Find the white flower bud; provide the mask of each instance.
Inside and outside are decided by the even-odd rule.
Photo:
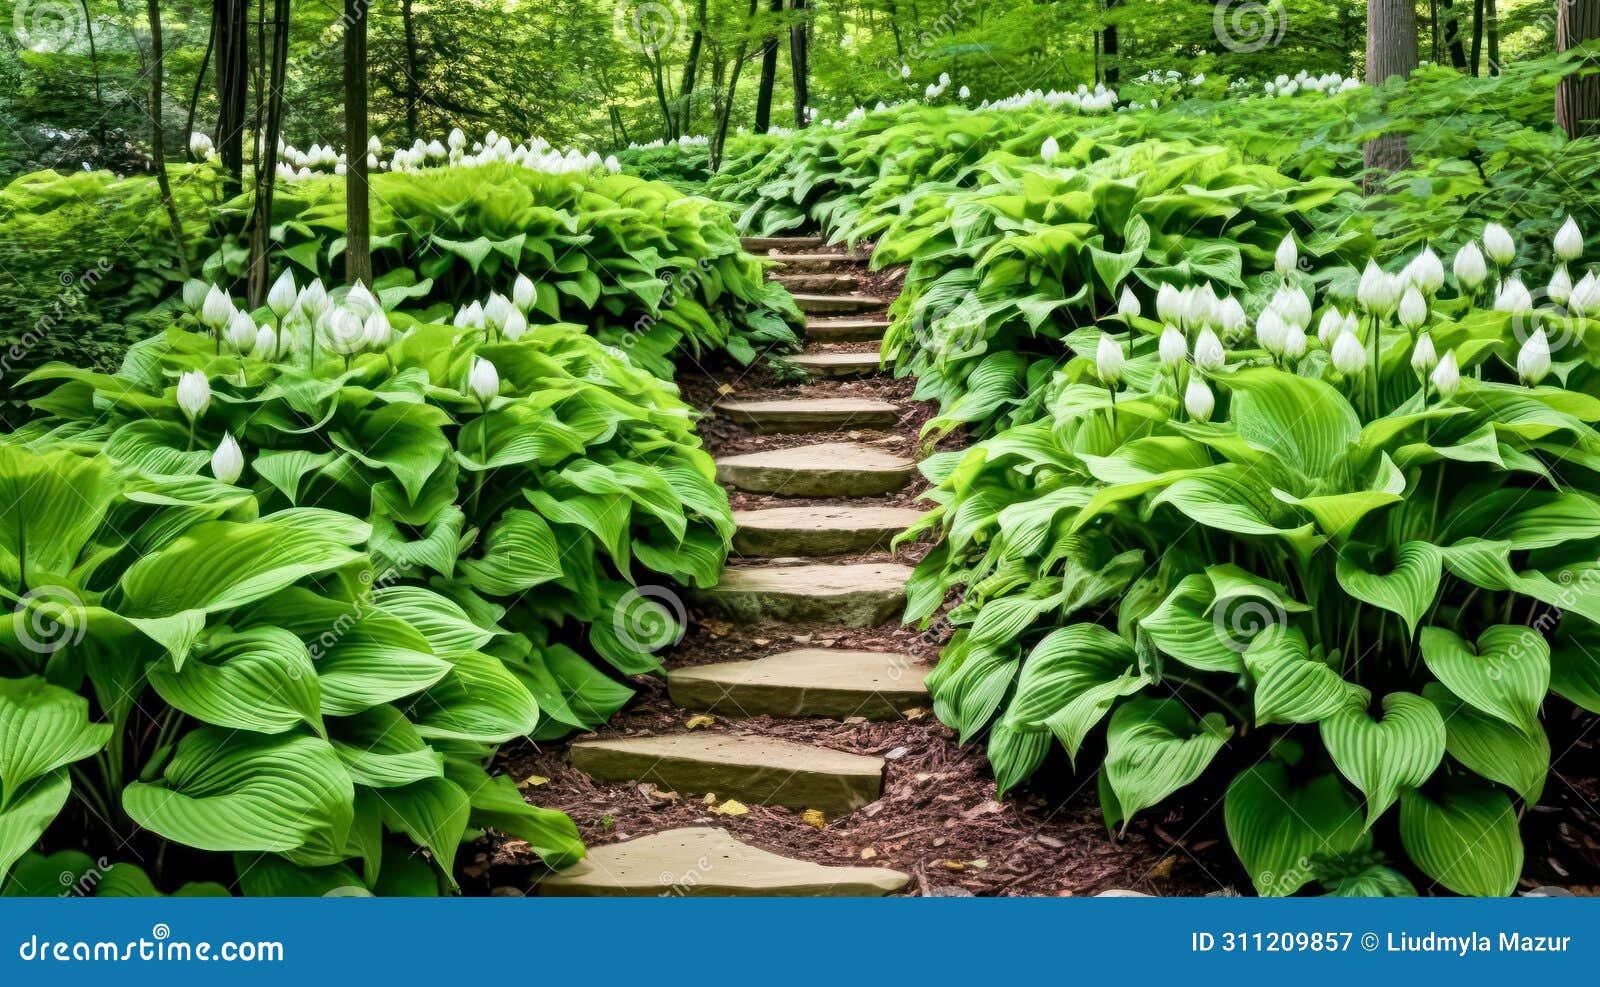
[[[1222,369],[1226,362],[1226,351],[1216,334],[1209,328],[1203,328],[1198,336],[1194,348],[1194,364],[1205,372],[1214,372]]]
[[[214,331],[219,331],[229,324],[235,312],[235,307],[228,295],[215,285],[211,285],[202,304],[200,316],[202,322]]]
[[[485,325],[496,330],[502,329],[510,313],[514,310],[511,301],[496,292],[491,292],[483,308]]]
[[[241,448],[231,434],[226,434],[210,458],[210,464],[213,476],[224,484],[233,484],[242,474],[245,464],[244,456]]]
[[[1308,339],[1303,329],[1297,325],[1289,325],[1286,331],[1283,342],[1283,355],[1290,360],[1297,360],[1305,355],[1308,347]]]
[[[1456,254],[1453,261],[1453,272],[1460,286],[1468,292],[1475,291],[1483,282],[1487,275],[1485,258],[1475,242],[1468,242]]]
[[[195,314],[199,314],[211,287],[206,282],[191,278],[184,283],[182,290],[182,300],[185,307]]]
[[[272,327],[263,325],[257,331],[253,347],[253,352],[258,359],[269,361],[276,359],[278,354],[279,337]]]
[[[211,391],[207,376],[201,370],[191,370],[183,373],[179,379],[176,391],[177,404],[190,421],[197,420],[204,412],[211,402]]]
[[[1172,326],[1166,326],[1160,336],[1158,348],[1160,364],[1165,368],[1170,369],[1183,363],[1187,358],[1187,342],[1182,332]]]
[[[514,282],[512,290],[512,300],[515,306],[525,315],[529,312],[536,300],[536,288],[533,282],[525,275],[519,274]]]
[[[468,392],[480,402],[485,405],[498,394],[500,382],[497,370],[491,362],[482,358],[474,357],[468,380]]]
[[[1331,349],[1332,344],[1340,332],[1344,331],[1344,315],[1335,307],[1331,307],[1324,311],[1319,321],[1318,328],[1318,338],[1324,349]]]
[[[1183,303],[1181,292],[1170,283],[1163,283],[1158,289],[1156,301],[1157,316],[1165,324],[1177,324],[1182,321]]]
[[[1546,292],[1548,298],[1557,305],[1567,305],[1573,289],[1573,285],[1569,274],[1564,266],[1558,266],[1555,271],[1547,287]]]
[[[1436,391],[1445,399],[1451,398],[1459,389],[1460,381],[1459,369],[1454,351],[1450,351],[1445,353],[1433,371],[1430,378]]]
[[[506,322],[501,331],[505,339],[515,341],[525,334],[528,328],[528,321],[521,311],[513,308],[507,318]]]
[[[227,342],[240,354],[249,354],[254,347],[257,331],[257,327],[248,313],[236,310],[224,334]]]
[[[1586,317],[1600,314],[1600,280],[1592,271],[1584,275],[1573,287],[1567,303],[1570,311],[1579,316]]]
[[[1126,319],[1139,317],[1143,311],[1138,298],[1132,293],[1130,289],[1124,286],[1120,295],[1118,305],[1118,315]]]
[[[1436,351],[1429,333],[1423,332],[1418,337],[1414,346],[1410,364],[1420,379],[1426,379],[1428,375],[1438,363]]]
[[[1303,290],[1297,287],[1282,286],[1275,294],[1271,304],[1277,311],[1286,326],[1296,326],[1303,329],[1309,325],[1312,313],[1310,301]]]
[[[321,321],[324,336],[329,349],[336,355],[348,357],[360,351],[365,337],[364,319],[360,313],[345,305],[338,305],[330,308],[324,315]]]
[[[1215,399],[1210,389],[1197,373],[1190,376],[1185,392],[1184,399],[1185,409],[1193,420],[1205,422],[1209,420],[1215,408]]]
[[[368,350],[377,350],[382,349],[390,343],[392,332],[391,325],[387,316],[383,311],[379,310],[370,313],[363,322],[362,347]]]
[[[1425,323],[1428,317],[1428,306],[1422,292],[1414,285],[1408,285],[1399,303],[1398,313],[1400,324],[1410,331],[1414,331]]]
[[[1366,352],[1358,338],[1352,333],[1342,332],[1335,341],[1331,353],[1331,360],[1336,371],[1345,376],[1353,376],[1362,372],[1366,363]]]
[[[1516,251],[1514,240],[1506,229],[1498,223],[1488,223],[1485,228],[1482,238],[1484,250],[1490,261],[1499,267],[1504,268],[1514,260]]]
[[[1558,259],[1564,262],[1575,260],[1582,254],[1584,244],[1582,234],[1574,219],[1569,215],[1554,238],[1553,244],[1555,253]]]
[[[1248,322],[1247,316],[1240,302],[1230,294],[1222,299],[1218,305],[1217,320],[1218,328],[1230,337],[1236,337],[1242,333]]]
[[[1497,288],[1494,306],[1495,310],[1515,315],[1525,315],[1533,311],[1534,303],[1531,295],[1517,276],[1513,275],[1504,280]]]
[[[1551,370],[1551,351],[1544,331],[1541,327],[1535,331],[1519,350],[1516,362],[1519,378],[1530,386],[1538,384]]]
[[[1390,307],[1387,303],[1388,283],[1388,275],[1370,258],[1358,282],[1357,299],[1359,306],[1369,313],[1382,315],[1387,313]]]
[[[293,308],[297,300],[298,294],[292,271],[286,268],[274,282],[267,295],[267,305],[280,320]]]
[[[320,278],[311,280],[299,293],[298,304],[308,319],[315,321],[325,313],[329,304],[329,298]]]
[[[1098,344],[1095,361],[1097,374],[1107,385],[1114,385],[1120,381],[1125,363],[1125,358],[1119,343],[1110,334],[1102,334]]]
[[[1255,331],[1256,337],[1261,346],[1270,353],[1277,354],[1282,351],[1288,328],[1276,309],[1270,305],[1257,316]]]
[[[1060,150],[1058,142],[1054,136],[1050,136],[1046,138],[1041,147],[1040,155],[1044,162],[1048,164],[1058,155]]]
[[[1297,269],[1299,258],[1297,246],[1291,232],[1284,237],[1277,248],[1274,259],[1274,269],[1276,274],[1282,278]]]
[[[1404,273],[1406,281],[1426,296],[1432,297],[1444,283],[1444,272],[1442,263],[1439,258],[1431,249],[1425,247],[1407,266]]]

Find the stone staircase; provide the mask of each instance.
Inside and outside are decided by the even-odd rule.
[[[897,622],[904,607],[909,566],[881,558],[891,539],[919,517],[915,509],[868,501],[896,493],[913,479],[915,462],[854,438],[861,429],[894,429],[903,410],[893,403],[816,392],[880,372],[876,353],[833,347],[879,340],[887,327],[886,300],[861,293],[864,256],[829,252],[817,237],[746,238],[744,248],[778,263],[771,276],[788,286],[809,318],[806,349],[793,362],[807,373],[807,397],[750,399],[734,394],[713,406],[718,415],[758,436],[814,435],[820,440],[718,458],[717,477],[725,485],[751,494],[806,499],[808,503],[736,511],[735,553],[717,586],[693,594],[695,612],[756,630],[768,623],[870,628]],[[821,813],[829,822],[872,802],[882,793],[885,759],[784,740],[701,730],[640,737],[598,738],[571,744],[571,765],[600,783],[647,782],[673,792]],[[536,892],[546,895],[882,895],[904,887],[909,875],[880,867],[823,865],[782,856],[743,843],[721,828],[691,825],[592,849],[585,862],[541,881]],[[922,666],[905,654],[809,646],[759,658],[669,669],[669,699],[686,710],[733,720],[748,716],[888,720],[929,703]]]

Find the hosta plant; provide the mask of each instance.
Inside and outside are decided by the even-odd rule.
[[[1133,311],[1071,333],[1042,418],[929,462],[937,506],[918,529],[941,537],[912,580],[908,620],[929,620],[952,588],[964,594],[949,616],[956,629],[929,681],[938,716],[970,739],[983,733],[1002,792],[1031,775],[1058,743],[1082,771],[1096,771],[1106,820],[1114,828],[1195,786],[1222,792],[1226,834],[1259,893],[1410,894],[1414,876],[1463,895],[1507,895],[1516,885],[1524,861],[1518,819],[1543,794],[1553,752],[1541,716],[1553,703],[1600,713],[1600,398],[1593,316],[1600,316],[1597,279],[1578,270],[1583,241],[1575,226],[1554,247],[1577,283],[1556,287],[1566,306],[1536,301],[1513,272],[1483,261],[1516,253],[1496,227],[1450,260],[1425,251],[1396,266],[1299,274],[1292,242],[1275,253],[1281,275],[1265,307],[1242,321],[1209,289],[1165,287]]]

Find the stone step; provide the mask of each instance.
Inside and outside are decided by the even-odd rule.
[[[757,660],[724,662],[671,670],[667,676],[671,698],[678,706],[727,716],[826,717],[841,719],[858,716],[876,720],[896,720],[903,711],[928,704],[928,693],[924,681],[927,669],[905,654],[813,648],[790,651]]]
[[[855,291],[861,282],[857,275],[848,273],[782,273],[771,277],[792,293],[847,294]]]
[[[896,405],[881,401],[853,398],[802,398],[798,399],[723,400],[714,405],[714,409],[730,421],[758,432],[792,434],[833,431],[856,428],[889,428],[898,422],[900,410]]]
[[[878,353],[871,351],[827,351],[796,354],[785,359],[804,370],[809,378],[838,379],[880,375],[883,371]]]
[[[541,896],[667,896],[741,897],[750,896],[819,897],[880,896],[903,888],[910,880],[906,874],[885,868],[828,866],[781,856],[739,841],[721,827],[684,827],[590,849],[585,859],[567,870],[545,877],[535,889]]]
[[[808,321],[805,333],[806,341],[821,343],[874,342],[882,339],[890,324],[886,319],[879,317],[863,318],[813,319]]]
[[[843,315],[864,313],[882,309],[889,303],[885,300],[874,296],[855,294],[827,294],[795,293],[792,297],[802,312],[810,314],[822,314]]]
[[[912,478],[917,468],[912,460],[870,446],[847,442],[831,442],[757,452],[717,459],[717,479],[746,492],[798,497],[860,497],[879,496],[901,490]]]
[[[810,557],[856,554],[888,549],[893,538],[922,516],[922,512],[913,508],[836,504],[733,511],[737,528],[733,541],[734,552],[744,556],[785,557]]]
[[[810,235],[804,236],[763,236],[745,237],[740,240],[743,248],[747,253],[764,254],[774,251],[785,253],[800,253],[818,250],[826,245],[821,237]]]
[[[798,623],[815,622],[852,627],[873,627],[894,621],[904,610],[910,567],[894,563],[855,563],[839,565],[820,564],[787,566],[763,565],[725,567],[716,586],[694,592],[694,598],[703,610],[745,625],[766,621]]]
[[[870,255],[846,253],[804,253],[788,254],[777,253],[768,255],[763,259],[781,264],[781,271],[807,271],[814,272],[829,271],[864,264],[868,261]]]
[[[713,793],[721,800],[735,799],[748,804],[786,807],[797,810],[819,809],[829,816],[846,813],[879,798],[885,760],[777,739],[703,731],[669,735],[575,741],[569,748],[573,766],[599,782],[651,782],[674,792],[698,794]]]

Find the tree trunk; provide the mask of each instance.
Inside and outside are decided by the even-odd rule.
[[[149,114],[152,125],[151,147],[158,188],[165,208],[175,245],[178,269],[186,280],[189,276],[187,252],[180,216],[175,202],[166,168],[163,123],[164,88],[163,81],[163,37],[159,0],[147,0],[147,13],[151,42],[150,74],[151,72]]]
[[[768,35],[763,42],[762,51],[762,62],[759,80],[754,126],[756,132],[765,134],[770,130],[771,110],[776,77],[779,48],[779,38],[776,32]],[[779,16],[783,12],[784,0],[771,0],[768,12]]]
[[[689,133],[693,118],[692,98],[696,84],[704,38],[708,0],[698,0],[689,51],[685,62],[675,116],[674,128],[679,136]]]
[[[417,138],[418,126],[418,100],[420,84],[418,77],[419,67],[417,39],[413,14],[413,0],[402,0],[401,8],[404,36],[406,64],[406,84],[405,104],[407,139],[414,142]]]
[[[91,66],[96,106],[97,159],[103,160],[106,153],[106,109],[103,97],[101,76],[93,20],[87,0],[79,0],[84,20]]]
[[[204,82],[205,77],[212,55],[217,33],[217,24],[216,9],[214,5],[202,60],[198,69],[188,106],[184,132],[184,141],[188,141],[190,135],[195,132],[195,127],[199,98]]]
[[[1473,0],[1472,25],[1472,34],[1470,56],[1470,74],[1474,77],[1479,77],[1482,59],[1484,0]]]
[[[251,307],[258,307],[264,302],[269,285],[269,268],[268,255],[276,179],[276,163],[277,143],[281,132],[283,103],[289,36],[290,0],[273,0],[273,28],[271,52],[261,51],[262,61],[268,63],[261,145],[266,150],[256,172],[247,272],[247,297]]]
[[[1497,77],[1500,73],[1498,16],[1496,6],[1496,0],[1484,0],[1485,6],[1485,30],[1488,66],[1488,75]]]
[[[1102,38],[1102,50],[1105,60],[1104,80],[1107,86],[1115,86],[1119,78],[1117,59],[1119,44],[1117,24],[1108,22],[1104,28]],[[1106,13],[1121,5],[1120,0],[1106,0]]]
[[[344,0],[344,96],[346,175],[347,242],[345,254],[345,279],[348,284],[362,283],[372,286],[372,266],[370,250],[370,222],[367,156],[367,51],[366,0]]]
[[[1418,39],[1414,0],[1369,0],[1367,16],[1367,59],[1366,82],[1374,87],[1395,76],[1406,77],[1418,66]],[[1388,174],[1409,167],[1410,161],[1404,135],[1383,135],[1368,142],[1364,148],[1365,166],[1375,173],[1367,177],[1368,191],[1374,191]]]
[[[1459,71],[1465,71],[1469,65],[1463,41],[1455,0],[1439,0],[1442,12],[1444,41],[1453,67]]]
[[[709,147],[709,169],[714,175],[720,168],[727,134],[738,85],[748,48],[748,40],[741,40],[734,58],[730,78],[724,95],[719,90],[715,124]],[[753,22],[759,9],[759,0],[750,0],[748,20]]]
[[[809,0],[791,0],[793,11],[800,15],[795,24],[790,27],[790,51],[794,93],[794,112],[796,129],[802,129],[807,125],[808,83],[808,23],[807,14]]]
[[[1591,73],[1585,75],[1569,74],[1559,81],[1556,93],[1556,120],[1571,138],[1600,134],[1600,74]],[[1557,52],[1565,52],[1600,37],[1600,0],[1562,0],[1558,3]],[[1595,55],[1584,58],[1585,68],[1597,68]]]
[[[215,0],[217,7],[217,69],[218,129],[215,143],[226,173],[224,188],[225,199],[237,196],[241,190],[246,103],[249,83],[248,72],[247,0]]]

